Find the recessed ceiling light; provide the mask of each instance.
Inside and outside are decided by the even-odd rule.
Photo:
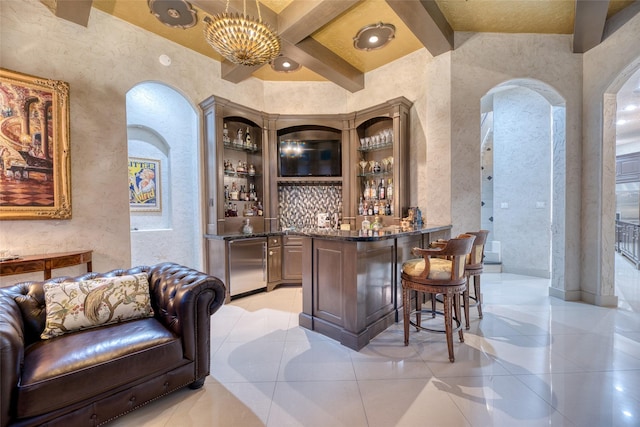
[[[637,109],[638,107],[636,105],[632,104],[629,105],[624,108],[624,111],[633,111]]]
[[[360,29],[354,38],[354,46],[356,49],[368,51],[381,48],[387,45],[395,36],[395,26],[391,24],[387,24],[380,22],[376,24],[366,26]]]
[[[300,64],[290,58],[280,55],[274,59],[271,63],[272,69],[278,72],[292,72],[296,71],[301,68]]]
[[[616,124],[619,125],[623,125],[627,123],[627,120],[623,119],[621,119],[617,121]]]

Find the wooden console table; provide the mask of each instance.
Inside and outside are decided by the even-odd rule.
[[[83,264],[87,264],[87,272],[92,272],[92,250],[81,251],[22,256],[16,259],[4,261],[0,262],[0,276],[4,276],[18,274],[43,271],[45,280],[52,278],[51,271],[54,269]]]

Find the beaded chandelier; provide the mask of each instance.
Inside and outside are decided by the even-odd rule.
[[[204,18],[205,28],[204,32],[207,42],[222,56],[233,63],[248,66],[260,65],[270,62],[280,54],[280,39],[276,32],[267,24],[262,22],[258,0],[256,2],[258,13],[258,19],[246,16],[246,0],[243,0],[243,14],[228,14],[229,0],[227,0],[226,8],[224,13]]]

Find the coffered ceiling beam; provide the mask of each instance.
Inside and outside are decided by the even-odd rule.
[[[277,28],[282,42],[283,50],[287,56],[316,73],[350,91],[354,92],[364,88],[364,74],[337,55],[308,36],[362,0],[323,1],[319,0],[306,0],[299,2],[293,2],[278,15],[266,7],[261,6],[263,21],[270,23],[273,28]],[[238,83],[250,77],[260,66],[249,67],[235,64],[223,59],[221,67],[221,78],[234,83]],[[224,12],[226,5],[224,1],[196,0],[192,4],[208,13],[213,14]],[[232,1],[229,6],[229,12],[242,12],[242,1]],[[247,1],[247,14],[252,15],[249,9],[249,1]],[[265,15],[264,9],[268,11]]]
[[[635,2],[621,10],[619,12],[607,19],[602,39],[604,40],[610,36],[614,33],[621,27],[628,22],[638,14],[640,13],[640,1],[635,1]]]
[[[402,20],[430,53],[433,57],[452,50],[454,46],[454,32],[434,0],[385,0],[388,4]]]
[[[281,37],[291,43],[295,44],[303,40],[340,15],[362,0],[346,0],[336,1],[314,0],[305,0],[291,3],[278,15],[278,30]]]
[[[583,53],[596,46],[602,41],[607,15],[609,4],[609,0],[575,0],[575,12],[573,42],[573,53]]]
[[[233,83],[239,83],[248,78],[251,77],[252,73],[256,71],[262,67],[262,65],[250,66],[243,66],[235,64],[223,58],[221,65],[221,75],[222,79],[229,81]]]
[[[364,88],[364,74],[346,61],[321,44],[311,37],[308,37],[294,46],[287,42],[283,42],[284,48],[290,58],[336,84],[352,92],[358,91]]]
[[[93,0],[59,0],[55,1],[51,0],[40,0],[44,4],[58,17],[83,26],[87,27]]]

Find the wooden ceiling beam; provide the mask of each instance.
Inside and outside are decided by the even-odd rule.
[[[221,78],[225,80],[229,81],[233,83],[239,83],[247,78],[251,77],[252,73],[256,71],[262,67],[262,65],[250,66],[244,66],[232,63],[224,58],[221,63]]]
[[[278,31],[281,37],[290,43],[295,44],[303,40],[362,0],[355,0],[328,1],[320,0],[306,0],[299,2],[293,2],[282,11],[278,17]]]
[[[287,52],[287,56],[325,78],[346,89],[352,92],[358,91],[364,88],[364,74],[337,55],[311,37],[308,37],[295,45],[283,41],[283,49]]]
[[[47,6],[53,12],[55,16],[80,25],[87,27],[93,0],[61,0],[53,1],[41,0],[41,2]]]
[[[602,41],[607,15],[609,4],[609,0],[575,0],[575,12],[573,42],[573,53],[583,53],[596,46]]]
[[[385,0],[388,4],[434,57],[441,54],[452,50],[454,46],[454,32],[434,0]]]
[[[277,28],[282,41],[282,49],[288,57],[327,79],[348,90],[354,92],[364,88],[364,74],[351,65],[339,56],[309,37],[315,31],[325,25],[361,0],[328,1],[316,0],[306,0],[301,2],[293,2],[278,15],[266,7],[270,21],[273,28]],[[225,80],[235,83],[239,83],[252,75],[260,66],[249,67],[235,64],[225,60],[221,63],[221,77]],[[193,0],[193,5],[208,13],[213,14],[224,12],[225,3],[221,1],[201,0]],[[236,12],[242,12],[242,1],[230,2],[229,11]],[[253,16],[249,10],[249,2],[247,2],[247,15]],[[265,15],[262,5],[260,8],[264,21]],[[241,10],[236,10],[239,4]],[[274,20],[278,25],[273,25]]]

